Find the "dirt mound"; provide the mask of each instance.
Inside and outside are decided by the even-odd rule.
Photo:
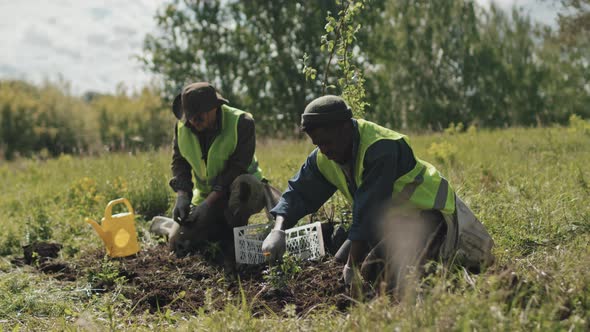
[[[224,275],[222,266],[216,260],[209,260],[199,254],[182,258],[178,258],[169,252],[166,246],[163,245],[144,249],[136,255],[127,258],[105,259],[103,250],[90,252],[78,261],[66,263],[55,259],[47,260],[37,265],[40,271],[50,274],[60,280],[88,280],[94,292],[109,292],[115,289],[117,284],[122,284],[121,294],[132,301],[135,311],[155,311],[169,308],[174,311],[195,312],[202,307],[207,310],[220,309],[230,302],[237,303],[242,290],[254,314],[264,314],[272,312],[281,315],[287,303],[293,306],[297,314],[306,314],[315,309],[333,306],[340,310],[346,310],[350,304],[343,283],[339,280],[342,267],[334,262],[330,256],[320,261],[301,263],[299,272],[295,273],[278,288],[274,287],[268,278],[263,277],[269,273],[267,266],[243,266],[238,269],[237,277],[231,278]]]

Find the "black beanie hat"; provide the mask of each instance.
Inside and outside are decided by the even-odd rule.
[[[323,127],[328,127],[338,123],[343,122],[352,118],[352,110],[341,97],[333,95],[327,95],[315,99],[307,105],[301,117],[301,130],[306,131],[314,128]]]

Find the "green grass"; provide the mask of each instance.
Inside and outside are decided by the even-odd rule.
[[[514,129],[453,134],[417,135],[410,137],[416,154],[437,166],[486,226],[495,240],[496,265],[482,275],[470,275],[460,271],[440,271],[427,280],[428,285],[397,305],[384,297],[361,303],[345,315],[329,309],[279,319],[272,316],[254,318],[248,309],[251,299],[236,297],[235,304],[214,312],[197,309],[192,316],[168,311],[156,314],[129,315],[132,305],[115,292],[99,295],[88,295],[84,282],[66,283],[35,273],[31,267],[15,268],[10,263],[10,257],[21,255],[21,246],[35,239],[56,241],[64,244],[61,258],[76,257],[85,249],[101,246],[100,240],[83,220],[87,217],[100,220],[109,199],[126,196],[138,212],[150,215],[170,212],[174,197],[168,187],[170,151],[160,151],[135,155],[120,154],[80,158],[65,156],[52,160],[20,160],[0,165],[0,253],[5,257],[0,257],[0,330],[72,329],[189,330],[393,330],[537,330],[541,331],[566,330],[582,331],[590,329],[590,156],[590,134],[574,128],[548,128],[544,129]],[[286,186],[286,182],[297,170],[312,147],[307,140],[293,142],[260,140],[257,155],[266,176],[282,191]],[[150,242],[144,218],[138,218],[141,241]]]

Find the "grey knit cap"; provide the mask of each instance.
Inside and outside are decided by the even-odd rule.
[[[333,95],[327,95],[315,99],[307,105],[301,117],[301,130],[305,131],[313,128],[330,126],[334,124],[348,120],[352,118],[352,110],[341,97]]]

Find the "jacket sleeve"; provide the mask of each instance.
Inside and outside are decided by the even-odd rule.
[[[255,123],[253,118],[247,114],[242,114],[238,120],[237,129],[237,136],[238,134],[237,144],[235,149],[228,159],[224,168],[217,177],[213,179],[212,188],[213,191],[228,191],[230,185],[239,175],[247,173],[249,166],[253,159],[256,145],[255,130]]]
[[[176,192],[180,190],[184,191],[189,192],[189,195],[192,195],[193,184],[192,180],[192,176],[191,172],[192,168],[188,161],[181,155],[178,145],[177,138],[177,130],[178,122],[175,126],[173,144],[173,152],[171,166],[172,174],[173,178],[168,182],[172,189]]]
[[[380,232],[376,227],[376,221],[380,214],[392,200],[393,190],[394,184],[397,179],[414,168],[416,161],[412,151],[404,140],[380,140],[368,148],[365,154],[364,163],[363,182],[354,195],[353,216],[353,220],[349,232],[349,240],[368,241],[372,242],[377,241],[376,235]]]
[[[286,227],[291,228],[302,218],[306,215],[316,212],[336,191],[336,187],[327,181],[324,176],[320,173],[316,163],[316,158],[317,148],[309,156],[296,175],[288,181],[288,188],[282,195],[277,205],[270,212],[273,216],[282,215],[285,217]]]

